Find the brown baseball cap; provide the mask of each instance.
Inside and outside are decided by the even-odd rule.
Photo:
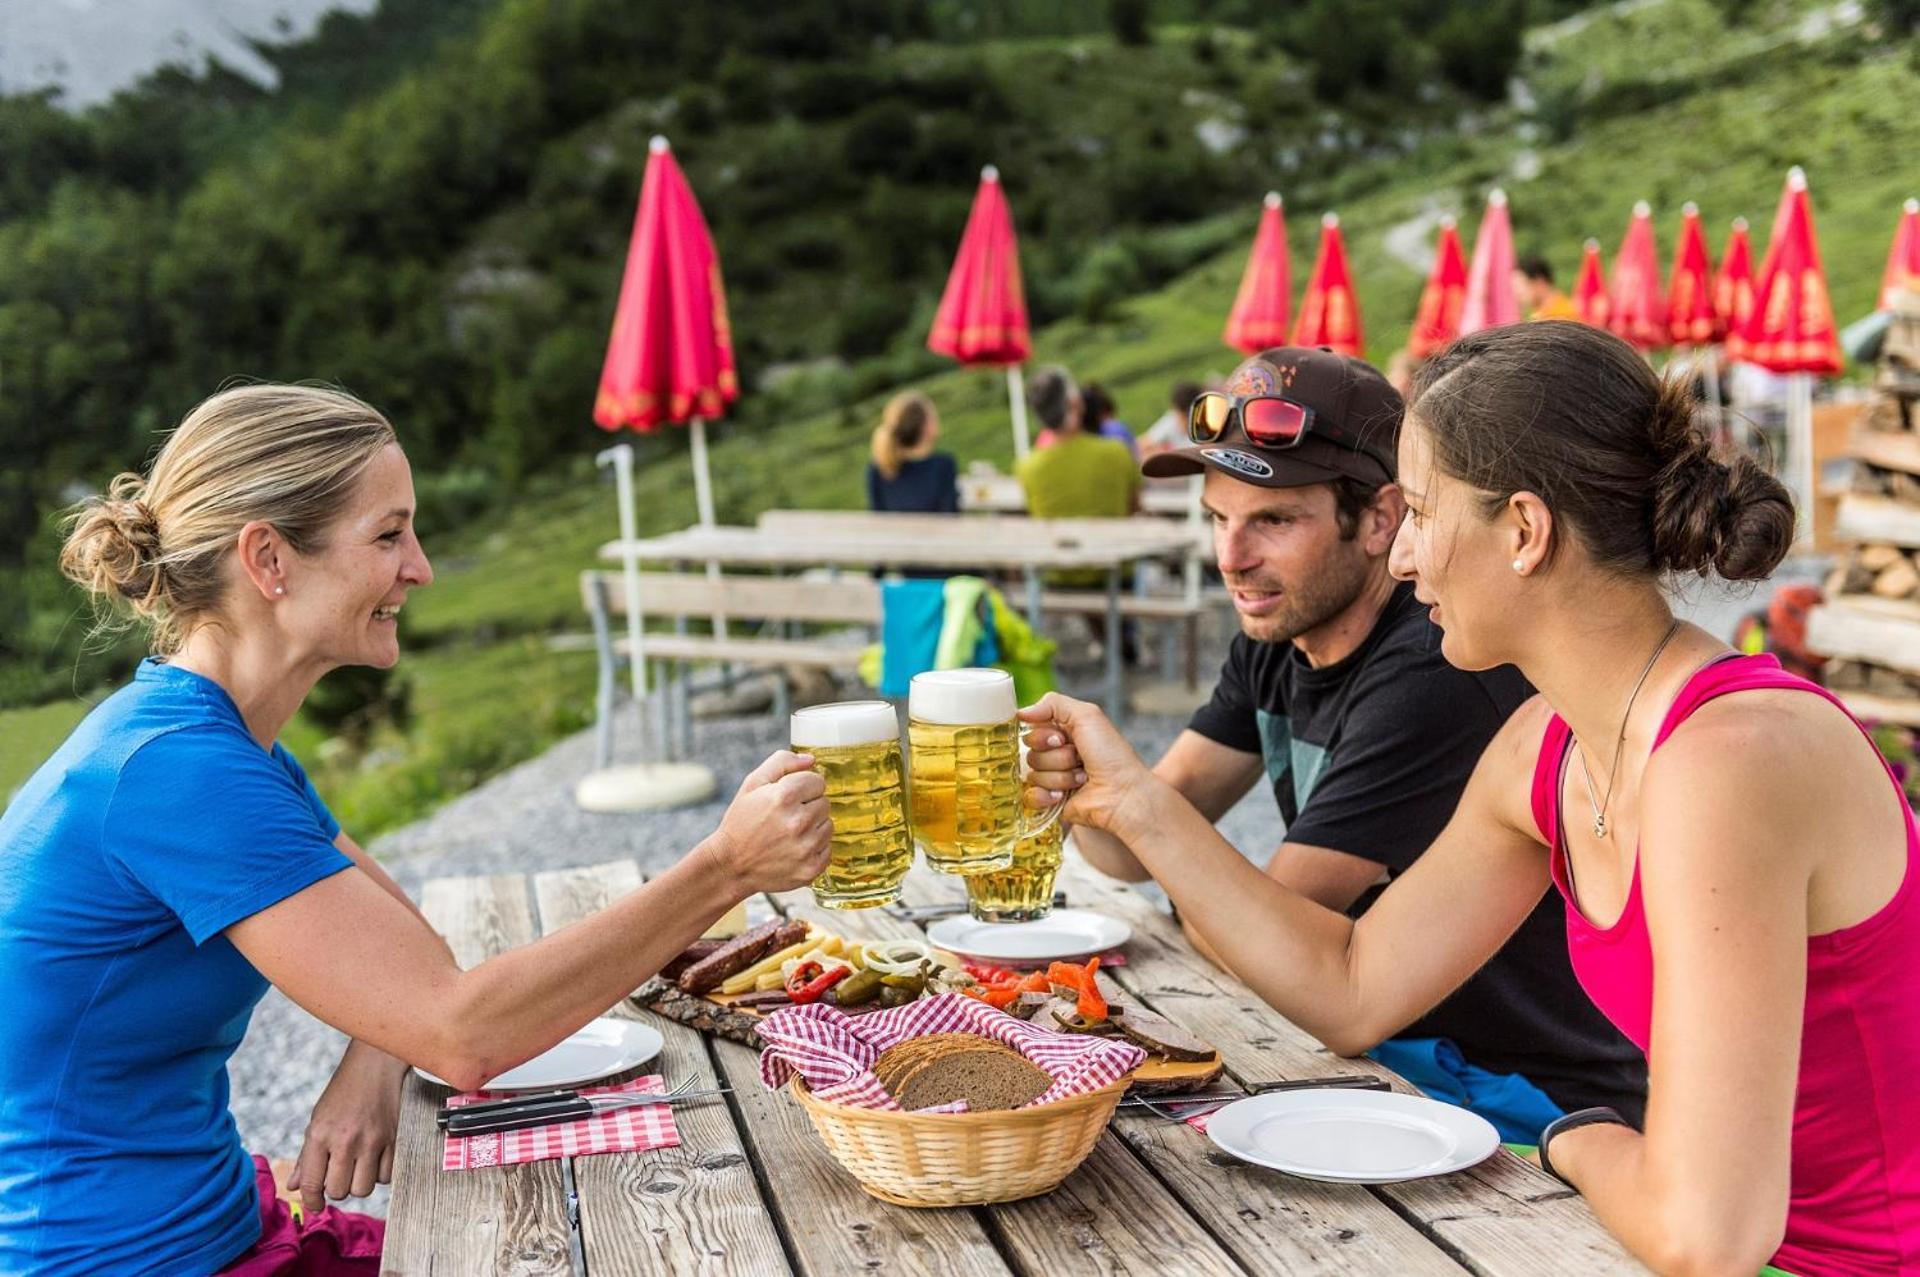
[[[1403,399],[1380,372],[1363,360],[1338,354],[1327,348],[1278,347],[1265,351],[1242,364],[1229,382],[1227,393],[1237,398],[1264,394],[1277,395],[1313,410],[1313,419],[1305,435],[1289,448],[1269,448],[1248,440],[1237,411],[1219,440],[1161,453],[1145,460],[1141,472],[1155,478],[1196,474],[1212,467],[1244,482],[1271,488],[1306,486],[1346,477],[1378,486],[1395,481],[1397,436],[1404,411]]]

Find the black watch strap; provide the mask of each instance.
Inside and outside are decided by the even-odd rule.
[[[1552,1165],[1549,1152],[1550,1143],[1558,1135],[1578,1127],[1602,1123],[1609,1123],[1632,1126],[1624,1116],[1611,1107],[1599,1106],[1579,1110],[1560,1116],[1543,1129],[1538,1146],[1538,1155],[1541,1168],[1570,1187],[1571,1183]]]

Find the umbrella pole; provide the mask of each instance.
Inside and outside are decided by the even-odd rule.
[[[1801,506],[1797,527],[1797,540],[1808,541],[1812,537],[1816,480],[1813,453],[1812,406],[1812,377],[1810,373],[1796,372],[1788,377],[1788,440],[1795,485]]]
[[[705,420],[697,416],[690,421],[690,439],[696,491],[696,502],[700,524],[706,528],[716,525],[705,432]],[[727,623],[724,613],[717,611],[712,615],[713,634],[718,637],[727,638]],[[707,574],[710,581],[719,581],[721,574],[718,562],[708,561]]]
[[[1030,446],[1024,384],[1022,368],[1018,363],[1007,366],[1006,376],[1010,403],[1014,441],[1014,458],[1016,463],[1028,456]]]

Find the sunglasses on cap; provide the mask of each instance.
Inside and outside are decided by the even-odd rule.
[[[1188,438],[1196,445],[1212,444],[1222,439],[1237,415],[1246,439],[1254,445],[1274,449],[1294,448],[1311,430],[1315,419],[1314,409],[1277,395],[1261,394],[1235,398],[1225,393],[1209,391],[1196,396],[1188,411]]]

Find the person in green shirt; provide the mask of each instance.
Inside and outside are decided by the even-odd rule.
[[[1052,446],[1032,452],[1015,466],[1032,518],[1124,518],[1138,512],[1143,476],[1125,444],[1089,432],[1084,426],[1084,399],[1072,376],[1063,367],[1051,366],[1039,369],[1028,384],[1029,407],[1053,438]],[[1050,573],[1046,583],[1061,588],[1092,588],[1104,585],[1104,573],[1096,569]],[[1130,622],[1123,624],[1122,644],[1124,657],[1132,663],[1136,649]],[[1097,643],[1107,642],[1103,617],[1088,617]]]

